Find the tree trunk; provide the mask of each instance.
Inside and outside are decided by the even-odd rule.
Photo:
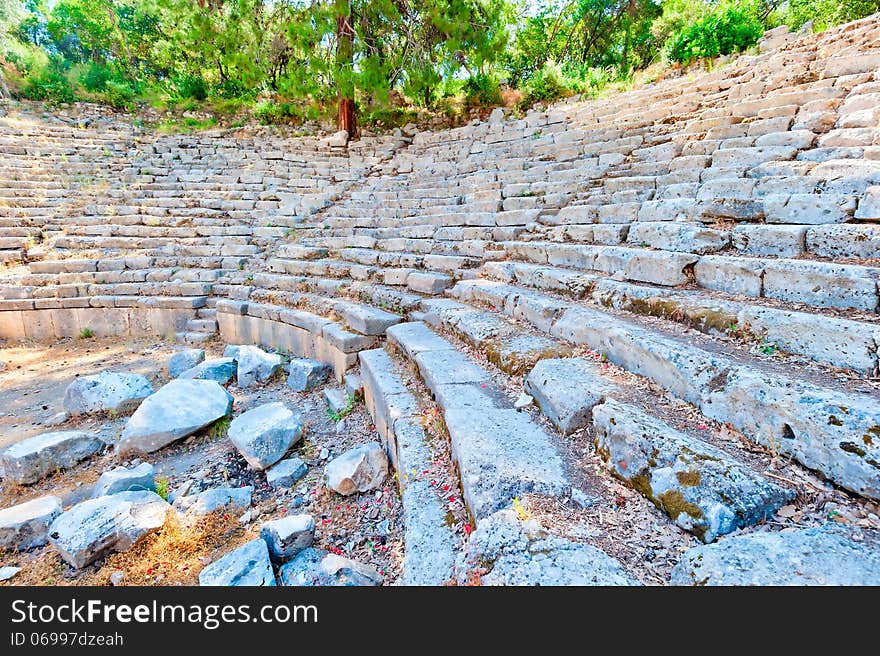
[[[347,131],[350,140],[355,137],[357,133],[354,92],[353,73],[354,45],[354,32],[351,21],[351,9],[350,0],[337,0],[337,7],[340,11],[337,17],[337,48],[336,57],[338,80],[338,129]]]

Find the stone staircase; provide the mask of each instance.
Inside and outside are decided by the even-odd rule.
[[[444,132],[366,139],[340,150],[319,139],[268,131],[154,137],[115,117],[95,119],[87,127],[54,124],[17,108],[1,119],[0,245],[7,268],[0,283],[0,337],[61,338],[93,324],[100,333],[157,332],[196,344],[218,335],[229,343],[253,342],[332,363],[339,382],[360,367],[366,402],[398,474],[407,524],[405,581],[439,585],[481,559],[443,526],[444,498],[419,475],[444,458],[424,428],[424,399],[431,397],[441,413],[449,450],[476,533],[466,543],[481,546],[509,530],[510,509],[529,497],[558,508],[605,503],[572,445],[584,437],[605,471],[653,503],[661,517],[714,548],[758,533],[786,543],[773,514],[819,490],[876,511],[880,493],[880,21],[874,16],[694,75],[672,77],[608,99],[568,101],[509,121],[500,116]],[[622,581],[609,556],[578,550],[583,540],[557,534],[560,561],[597,563],[606,583]],[[574,582],[531,562],[522,580],[497,565],[496,580]]]

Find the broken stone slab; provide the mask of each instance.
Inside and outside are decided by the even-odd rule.
[[[202,349],[185,349],[172,354],[167,363],[168,374],[172,378],[176,378],[185,371],[191,369],[205,360],[205,351]]]
[[[375,441],[354,448],[329,462],[325,468],[325,480],[327,485],[336,492],[346,496],[359,492],[365,492],[380,486],[386,478],[388,471],[388,459],[381,445]]]
[[[620,388],[602,376],[597,365],[585,358],[564,358],[562,359],[547,359],[539,361],[526,378],[525,391],[534,398],[543,412],[563,435],[567,435],[588,425],[592,420],[593,407],[603,402],[607,396],[619,392]]]
[[[48,540],[48,529],[55,518],[61,514],[62,508],[60,499],[54,496],[44,496],[7,508],[0,510],[0,550],[12,551],[16,550],[23,551],[46,544]]]
[[[2,566],[0,569],[0,582],[11,580],[13,578],[20,572],[22,568],[18,567],[10,566]]]
[[[456,562],[456,573],[459,583],[466,584],[477,578],[484,585],[556,586],[569,585],[592,586],[631,586],[640,584],[628,575],[619,562],[604,552],[588,544],[570,541],[547,533],[535,520],[521,521],[513,510],[502,510],[481,520]]]
[[[230,344],[224,348],[223,357],[226,358],[232,358],[233,360],[237,359],[239,350],[242,345],[234,345]]]
[[[465,501],[470,511],[478,520],[508,506],[513,498],[532,493],[563,495],[569,486],[563,471],[562,462],[551,442],[550,436],[527,415],[512,408],[498,409],[479,404],[479,408],[469,407],[444,407],[444,414],[452,445],[453,455],[460,472]]]
[[[223,488],[213,488],[194,495],[177,497],[173,504],[175,509],[192,516],[199,516],[206,515],[221,509],[232,511],[244,510],[250,507],[254,488],[250,486],[236,488],[227,487]]]
[[[880,586],[880,532],[851,528],[833,524],[823,526],[779,532],[758,532],[728,537],[714,544],[696,547],[686,551],[672,572],[669,584],[683,586],[817,586]]]
[[[303,435],[303,422],[300,414],[289,409],[280,401],[257,406],[232,420],[227,435],[251,467],[260,472],[279,461],[286,453]]]
[[[183,379],[208,380],[216,382],[221,385],[228,383],[236,374],[237,368],[236,361],[232,358],[223,357],[204,361],[180,373],[178,378]]]
[[[278,571],[282,586],[374,586],[382,584],[382,577],[374,567],[312,547],[306,547]]]
[[[5,473],[5,477],[19,484],[31,484],[59,470],[67,469],[98,452],[105,446],[103,441],[96,436],[80,431],[62,431],[41,434],[21,441],[9,447],[0,454],[0,465]]]
[[[99,374],[80,377],[69,384],[65,391],[63,403],[64,409],[73,416],[102,412],[123,413],[130,411],[137,407],[143,399],[153,393],[153,389],[148,379],[141,375],[120,373],[106,371]]]
[[[344,381],[346,393],[357,399],[363,399],[363,380],[362,376],[356,373],[347,373],[345,376]]]
[[[288,370],[289,374],[287,384],[291,389],[301,392],[308,391],[318,386],[327,380],[332,370],[328,364],[305,358],[292,358],[288,366]]]
[[[76,568],[81,568],[112,551],[120,552],[127,551],[143,536],[163,526],[171,507],[157,493],[146,491],[130,491],[88,500],[76,505],[56,518],[49,528],[49,541],[58,551],[64,560]]]
[[[725,534],[759,523],[773,516],[780,507],[794,498],[795,493],[772,483],[743,466],[726,453],[698,439],[676,430],[634,406],[608,399],[593,409],[597,451],[615,475],[627,482],[669,516],[679,526],[708,543]]]
[[[121,492],[142,490],[155,491],[156,487],[154,476],[154,466],[148,463],[142,463],[130,469],[118,467],[103,473],[93,488],[92,498],[114,494]]]
[[[560,344],[556,341],[540,335],[521,334],[498,340],[490,340],[486,345],[486,354],[490,362],[509,375],[518,376],[532,368],[536,363],[545,358],[560,358],[570,355],[570,349]]]
[[[130,453],[150,453],[208,426],[217,420],[230,414],[234,398],[215,381],[179,378],[171,381],[145,400],[129,419],[117,445],[117,451],[123,455]]]
[[[237,382],[239,387],[244,388],[267,382],[281,367],[281,355],[273,353],[268,353],[256,346],[244,345],[239,347],[236,358],[238,364],[237,373]]]
[[[297,514],[265,522],[261,526],[260,535],[262,539],[266,541],[270,556],[276,562],[286,561],[313,543],[315,524],[313,517],[307,514]]]
[[[346,410],[349,406],[349,397],[344,390],[338,389],[326,388],[323,393],[325,400],[331,413],[338,415]]]
[[[266,471],[267,483],[272,487],[283,487],[290,488],[308,472],[308,468],[306,464],[298,458],[293,458],[281,460]]]
[[[396,314],[361,304],[341,301],[334,305],[335,310],[350,329],[365,335],[383,335],[388,327],[401,322],[401,317]]]
[[[205,567],[199,574],[199,586],[275,586],[276,583],[266,543],[263,539],[258,538],[248,542]]]

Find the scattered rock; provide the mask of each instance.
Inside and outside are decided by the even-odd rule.
[[[236,358],[238,363],[237,374],[237,383],[240,388],[252,387],[258,383],[265,383],[281,368],[281,356],[274,353],[268,353],[255,346],[244,345],[239,347]]]
[[[249,486],[238,488],[213,488],[191,496],[182,496],[175,499],[174,508],[189,515],[198,516],[209,514],[220,509],[224,509],[228,511],[245,510],[251,505],[254,487]]]
[[[171,507],[163,499],[153,492],[143,491],[130,491],[88,500],[76,505],[56,518],[49,528],[49,541],[57,549],[64,560],[76,568],[81,568],[112,551],[120,552],[129,550],[140,538],[164,525]]]
[[[296,457],[282,460],[267,470],[266,475],[268,484],[272,487],[284,487],[289,488],[296,484],[308,471],[308,466],[300,459]]]
[[[234,359],[223,357],[204,361],[180,373],[177,377],[181,379],[188,379],[209,380],[214,381],[221,385],[228,383],[236,374],[236,363]]]
[[[114,494],[121,492],[142,490],[155,491],[154,468],[150,463],[142,463],[132,468],[118,467],[103,473],[93,488],[92,498]]]
[[[382,577],[374,567],[318,549],[308,547],[300,552],[289,562],[280,568],[279,574],[281,583],[284,586],[374,586],[382,584]]]
[[[233,360],[237,359],[238,353],[241,345],[227,345],[224,350],[223,357],[226,358],[232,358]]]
[[[500,107],[495,107],[489,115],[488,122],[492,124],[502,123],[505,117],[504,109]]]
[[[261,471],[279,461],[291,447],[303,436],[303,425],[301,415],[289,409],[280,401],[259,406],[240,415],[231,422],[228,432],[229,438],[252,468]]]
[[[0,582],[10,580],[20,572],[22,568],[18,567],[10,566],[4,566],[0,568]]]
[[[361,445],[350,450],[328,463],[325,468],[325,477],[327,485],[335,491],[346,496],[359,492],[365,492],[380,486],[386,477],[388,470],[388,459],[380,443],[373,442]]]
[[[0,462],[7,478],[19,484],[31,484],[58,470],[70,468],[80,461],[100,451],[104,446],[104,442],[94,435],[79,431],[61,431],[41,434],[21,441],[11,446],[0,454]]]
[[[135,452],[149,453],[155,451],[172,442],[187,436],[228,415],[232,411],[233,397],[215,381],[174,379],[145,400],[127,422],[117,447],[120,454]]]
[[[324,398],[328,405],[330,411],[335,414],[338,415],[348,408],[349,398],[345,392],[340,389],[328,388],[323,391]]]
[[[62,411],[55,414],[43,423],[47,426],[52,427],[61,425],[65,423],[69,420],[70,416],[67,412]]]
[[[347,145],[349,138],[349,133],[345,130],[339,130],[326,139],[326,142],[329,147],[344,147]]]
[[[347,373],[345,376],[344,381],[346,393],[357,399],[363,399],[363,380],[359,373]]]
[[[515,409],[520,410],[525,408],[532,404],[534,400],[533,397],[523,392],[519,395],[514,404]]]
[[[69,384],[65,391],[63,403],[65,410],[73,416],[103,412],[126,413],[136,408],[144,399],[154,392],[148,379],[141,375],[120,373],[106,371],[99,374],[80,377]]]
[[[113,586],[118,586],[122,584],[125,577],[124,572],[120,570],[116,570],[110,575],[109,579],[109,583]]]
[[[176,378],[184,372],[194,367],[205,360],[205,351],[202,349],[184,349],[173,354],[169,359],[167,363],[168,374],[172,378]]]
[[[287,560],[312,544],[314,537],[315,523],[313,517],[307,514],[299,514],[284,517],[279,519],[268,521],[262,524],[260,534],[261,538],[266,541],[271,558],[279,563]]]
[[[4,509],[0,511],[0,550],[12,551],[17,550],[23,551],[46,544],[48,540],[48,528],[55,518],[61,514],[62,508],[60,499],[54,496],[44,496]]]
[[[204,586],[275,586],[276,584],[267,546],[263,539],[257,538],[232,551],[206,567],[199,573],[199,585]]]
[[[513,510],[501,510],[482,520],[468,542],[456,565],[459,582],[465,584],[478,575],[483,585],[541,585],[620,586],[639,585],[626,574],[619,562],[602,551],[589,545],[550,535],[535,520],[521,521]]]
[[[292,389],[299,392],[308,391],[318,386],[327,380],[331,372],[330,366],[324,363],[313,360],[302,358],[293,358],[288,365],[288,370],[289,374],[287,382],[288,386]]]
[[[673,570],[670,581],[671,585],[748,586],[803,586],[807,585],[870,586],[880,585],[880,532],[847,528],[833,523],[824,526],[783,532],[758,532],[728,537],[714,544],[696,547],[687,551]]]

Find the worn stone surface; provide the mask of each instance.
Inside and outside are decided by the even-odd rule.
[[[271,559],[282,563],[312,544],[314,537],[315,523],[313,517],[307,514],[297,514],[265,522],[261,525],[260,536],[267,544]]]
[[[167,365],[168,373],[171,378],[176,378],[185,371],[191,369],[205,360],[205,351],[202,349],[184,349],[173,354],[168,360]]]
[[[294,458],[284,459],[271,466],[266,472],[267,483],[272,487],[283,487],[290,488],[308,472],[308,467],[303,461],[295,457]]]
[[[783,505],[794,498],[795,493],[770,482],[741,465],[728,454],[698,439],[678,431],[631,405],[607,399],[604,403],[593,408],[597,452],[602,456],[614,474],[629,483],[667,514],[678,525],[709,543],[721,535],[767,520]]]
[[[180,373],[178,377],[182,379],[193,379],[214,381],[223,386],[232,379],[236,374],[237,368],[236,361],[230,357],[223,358],[217,358],[204,361]]]
[[[174,508],[189,515],[198,516],[209,514],[217,510],[224,509],[230,512],[246,510],[251,504],[253,492],[253,486],[247,486],[236,488],[212,488],[194,495],[177,497],[174,501]]]
[[[85,501],[76,505],[56,518],[49,528],[49,541],[58,551],[64,560],[76,568],[81,568],[112,551],[127,551],[144,535],[163,526],[172,507],[154,492],[144,491],[129,491]]]
[[[19,550],[23,551],[46,544],[48,540],[48,529],[53,520],[63,511],[60,499],[54,496],[43,496],[17,505],[0,510],[0,550],[14,551]]]
[[[156,485],[154,478],[154,467],[148,463],[142,463],[134,467],[127,469],[123,467],[117,467],[103,473],[93,488],[92,497],[94,498],[126,491],[135,491],[140,490],[155,491]]]
[[[373,586],[382,584],[382,577],[374,567],[312,547],[308,547],[300,552],[280,569],[279,576],[282,585],[287,586]]]
[[[246,388],[267,382],[280,368],[282,363],[281,356],[275,353],[268,353],[255,346],[244,345],[239,347],[236,355],[237,367],[237,382],[239,387]]]
[[[0,452],[0,461],[5,477],[19,484],[31,484],[59,470],[70,468],[80,461],[98,452],[105,446],[103,441],[96,436],[80,431],[61,431],[38,435],[21,441]]]
[[[276,583],[266,543],[263,539],[257,538],[232,551],[205,567],[199,574],[199,586],[275,586]]]
[[[259,471],[263,470],[279,461],[303,434],[303,424],[300,414],[288,408],[281,401],[262,405],[246,412],[232,420],[227,435],[251,467]]]
[[[347,496],[359,492],[365,492],[375,488],[382,484],[388,474],[388,459],[381,445],[377,443],[367,443],[354,448],[339,456],[328,463],[325,468],[325,480],[327,485],[336,492]]]
[[[616,385],[603,378],[597,365],[584,358],[568,358],[564,359],[548,359],[538,362],[526,378],[525,389],[535,400],[543,412],[565,436],[589,424],[592,419],[591,413],[594,406],[619,389]]]
[[[293,390],[302,392],[311,390],[318,386],[327,380],[331,372],[331,368],[328,364],[305,358],[292,358],[288,366],[289,375],[287,381],[288,386]]]
[[[207,380],[174,379],[145,400],[128,421],[122,432],[117,448],[120,453],[139,452],[152,452],[208,426],[217,420],[228,415],[232,411],[233,397],[216,382]]]
[[[489,516],[478,523],[477,529],[471,536],[464,551],[455,564],[457,577],[461,584],[468,583],[476,574],[483,585],[555,586],[567,585],[596,586],[627,586],[639,584],[626,574],[620,563],[602,551],[585,543],[574,542],[548,534],[535,520],[520,521],[514,511],[503,510]]]
[[[826,526],[780,532],[763,531],[726,538],[715,544],[696,547],[686,552],[673,570],[670,580],[671,585],[745,586],[837,586],[880,585],[880,536],[877,531],[851,529],[831,524]]]
[[[72,416],[102,412],[121,413],[129,412],[138,406],[143,399],[153,393],[153,389],[148,379],[141,375],[120,373],[106,371],[99,374],[79,377],[66,388],[63,402],[65,410]]]
[[[470,511],[478,520],[508,505],[514,497],[521,497],[528,493],[563,494],[568,486],[561,460],[552,445],[548,435],[527,416],[513,409],[493,409],[482,407],[477,413],[471,407],[454,407],[443,410],[452,445],[453,456],[459,468],[465,500]]]

